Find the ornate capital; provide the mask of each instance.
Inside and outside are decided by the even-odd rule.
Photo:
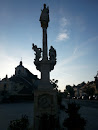
[[[32,48],[35,52],[35,57],[36,55],[35,60],[35,61],[39,61],[39,60],[41,57],[41,52],[42,52],[41,48],[38,48],[37,45],[32,44]]]

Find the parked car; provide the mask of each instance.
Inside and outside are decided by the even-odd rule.
[[[83,96],[82,97],[83,100],[88,100],[89,98],[89,96],[85,95]]]
[[[95,100],[98,100],[98,95],[96,95],[95,98]]]
[[[94,100],[95,99],[95,95],[91,96],[89,96],[89,100]]]
[[[82,96],[81,96],[76,99],[82,99]]]

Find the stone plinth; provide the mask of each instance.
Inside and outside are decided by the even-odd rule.
[[[35,127],[34,125],[34,130],[39,130],[40,124],[40,122],[42,115],[46,114],[49,115],[55,115],[53,116],[57,117],[58,109],[56,108],[58,108],[57,104],[57,100],[56,91],[50,90],[51,89],[44,90],[40,89],[36,91],[35,90],[34,97],[34,123]]]

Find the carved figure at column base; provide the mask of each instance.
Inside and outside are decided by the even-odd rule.
[[[39,61],[39,60],[41,57],[41,52],[42,52],[41,48],[38,48],[36,44],[35,46],[33,42],[32,47],[32,48],[35,52],[35,57],[36,55],[35,60],[35,61]]]

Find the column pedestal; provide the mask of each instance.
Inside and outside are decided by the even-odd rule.
[[[34,130],[43,130],[41,129],[42,127],[42,116],[45,115],[50,115],[55,117],[56,119],[57,117],[58,109],[56,108],[58,108],[57,104],[57,100],[56,91],[48,89],[45,90],[39,89],[36,91],[35,90],[34,97]]]

